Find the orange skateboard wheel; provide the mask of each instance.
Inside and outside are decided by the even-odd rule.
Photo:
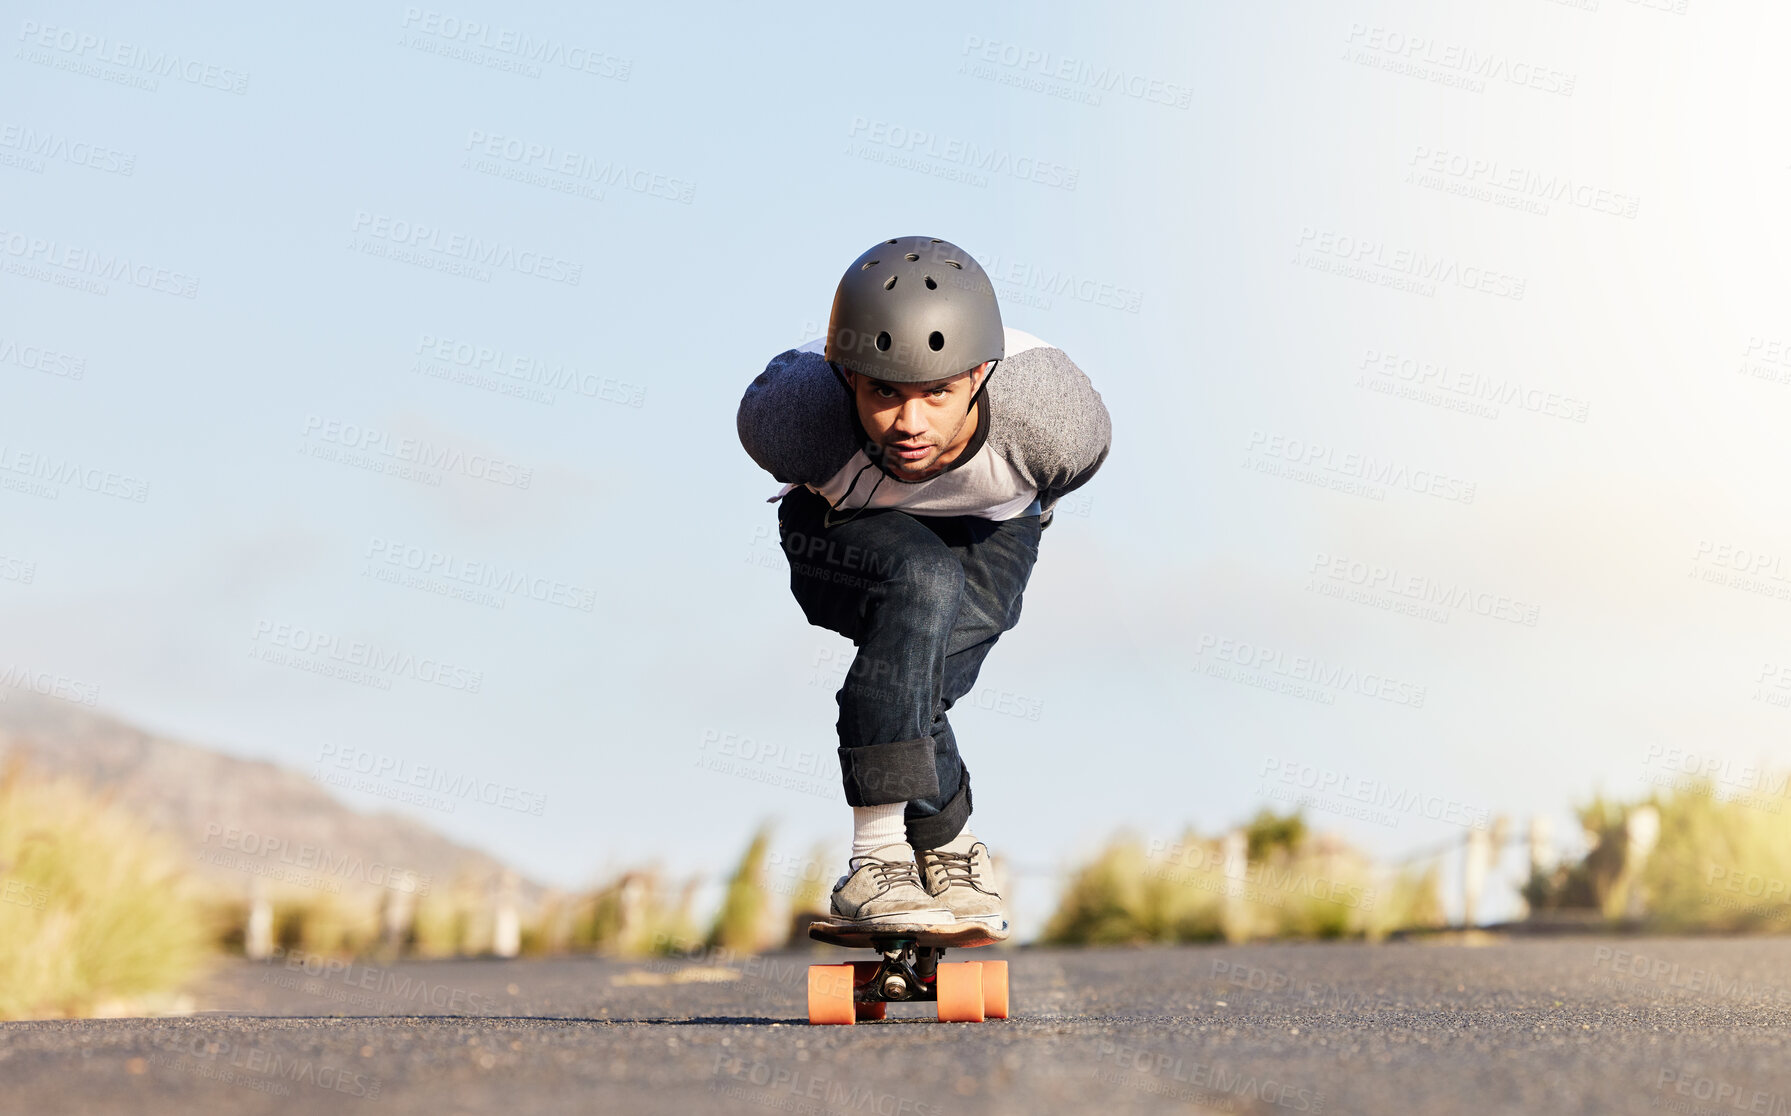
[[[855,1001],[854,1008],[856,1019],[860,1021],[870,1021],[883,1020],[886,1014],[887,1002],[879,1001]],[[872,983],[882,967],[881,962],[853,962],[855,990],[864,988]]]
[[[941,963],[936,968],[937,1018],[943,1022],[983,1022],[985,1017],[983,999],[982,962],[948,963]]]
[[[1009,1003],[1007,961],[985,961],[980,963],[982,967],[982,987],[985,1017],[991,1019],[1008,1019]]]
[[[810,1024],[853,1024],[856,1017],[854,1002],[854,966],[850,963],[834,965],[811,965],[808,970],[808,1008]]]

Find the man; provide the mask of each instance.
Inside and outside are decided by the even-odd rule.
[[[839,762],[855,828],[847,872],[832,892],[833,921],[884,933],[976,923],[995,941],[1009,934],[1003,902],[992,883],[989,849],[970,832],[971,785],[946,714],[972,688],[984,656],[1020,616],[1021,598],[1055,503],[1090,479],[1108,455],[1110,418],[1087,378],[1063,352],[1021,331],[1004,329],[991,281],[970,254],[941,239],[907,236],[880,242],[854,261],[838,284],[825,338],[775,357],[747,390],[736,417],[741,442],[752,459],[781,482],[778,533],[791,567],[791,590],[809,622],[851,638],[859,650],[838,695]]]

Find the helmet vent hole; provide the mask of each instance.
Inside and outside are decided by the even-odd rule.
[[[892,244],[892,245],[897,243],[897,239],[892,238],[885,242],[888,244]]]
[[[879,351],[888,351],[891,346],[891,338],[888,332],[880,332],[877,336],[875,341],[876,347]]]
[[[944,338],[941,332],[935,331],[929,335],[928,342],[930,349],[936,352],[941,350],[944,346]]]
[[[945,262],[950,266],[956,269],[962,270],[962,265],[960,262],[953,260],[946,260]]]
[[[925,286],[930,290],[937,289],[937,282],[930,276],[926,276],[924,279]]]
[[[873,259],[860,266],[862,270],[867,270],[871,267],[876,265],[881,261]]]
[[[919,258],[918,254],[914,253],[906,253],[905,259],[910,262],[916,262]]]
[[[898,276],[892,275],[884,282],[883,286],[885,290],[893,289],[897,282]]]
[[[933,238],[929,242],[935,244],[944,242],[938,238]]]

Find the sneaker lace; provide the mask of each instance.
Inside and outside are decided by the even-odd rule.
[[[948,887],[958,883],[973,887],[977,886],[975,878],[972,853],[956,853],[939,850],[929,850],[926,854],[930,861],[930,866],[938,868],[942,876],[942,887]]]
[[[906,883],[919,887],[920,879],[916,865],[911,861],[873,861],[865,861],[865,866],[870,868],[878,880],[885,888]]]

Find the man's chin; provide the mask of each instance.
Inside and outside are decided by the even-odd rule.
[[[922,477],[936,469],[939,455],[936,451],[926,457],[914,462],[905,461],[889,456],[885,458],[894,473],[903,477]]]

